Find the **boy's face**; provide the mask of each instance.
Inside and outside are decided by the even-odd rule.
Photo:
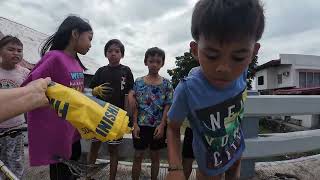
[[[122,57],[122,54],[120,48],[117,44],[112,44],[107,50],[106,56],[109,62],[109,64],[113,65],[117,65],[119,64]]]
[[[250,39],[246,39],[238,41],[231,42],[221,44],[220,42],[214,39],[206,39],[201,34],[197,43],[193,41],[190,44],[191,49],[194,56],[199,62],[205,76],[212,85],[220,89],[226,88],[229,85],[241,75],[246,69],[251,62],[253,58],[257,53],[261,45]]]
[[[148,68],[149,72],[149,74],[158,74],[159,71],[163,65],[163,59],[162,59],[163,57],[156,54],[157,55],[152,56],[148,56],[146,60],[145,64]]]
[[[13,43],[9,43],[3,47],[0,52],[0,54],[2,58],[2,63],[5,63],[7,65],[11,65],[13,67],[22,60],[23,56],[23,47],[20,45]]]

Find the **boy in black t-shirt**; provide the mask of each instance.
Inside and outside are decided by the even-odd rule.
[[[124,57],[124,45],[117,39],[112,39],[106,43],[104,50],[105,57],[109,60],[109,64],[98,69],[93,78],[90,85],[90,88],[93,88],[92,94],[100,99],[110,103],[123,109],[125,108],[125,95],[129,93],[131,89],[132,91],[134,81],[132,73],[129,67],[120,64],[120,60]],[[108,142],[108,147],[110,155],[110,180],[115,179],[117,170],[118,160],[118,145],[122,142],[122,138],[117,140]],[[94,140],[92,143],[88,160],[90,164],[95,162],[97,158],[99,149],[102,142]]]

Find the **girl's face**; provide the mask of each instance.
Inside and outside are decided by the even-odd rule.
[[[145,64],[148,68],[149,72],[149,74],[158,74],[159,71],[163,65],[163,57],[156,54],[155,56],[148,56],[146,61]]]
[[[93,36],[93,32],[91,31],[88,31],[80,33],[77,39],[75,46],[75,51],[83,55],[84,55],[89,51],[91,47],[91,43]]]
[[[21,62],[21,61],[23,57],[23,46],[19,45],[15,43],[9,43],[4,46],[4,47],[0,49],[0,54],[2,58],[2,64],[6,64],[7,66],[14,67],[17,63]]]

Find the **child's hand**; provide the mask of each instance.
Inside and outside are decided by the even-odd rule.
[[[134,125],[133,132],[133,137],[139,139],[140,139],[139,132],[140,134],[140,129],[138,125],[136,125],[138,124]]]
[[[159,139],[163,137],[164,133],[164,126],[165,125],[162,124],[158,125],[154,132],[154,137],[155,139]]]
[[[184,174],[182,170],[178,170],[180,171],[171,171],[167,174],[166,179],[167,180],[185,180],[185,178]]]
[[[113,88],[109,87],[110,85],[110,83],[104,83],[96,87],[92,90],[92,94],[95,96],[98,96],[105,99],[107,96],[108,95],[112,93],[113,92]]]

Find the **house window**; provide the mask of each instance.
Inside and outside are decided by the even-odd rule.
[[[258,79],[258,85],[264,85],[264,76],[259,76]]]
[[[320,73],[318,72],[299,72],[299,87],[302,88],[303,88],[320,87]]]
[[[278,74],[277,76],[278,84],[282,84],[282,74]]]
[[[319,87],[320,85],[320,73],[314,73],[314,87]]]
[[[299,72],[299,87],[302,88],[306,88],[306,72]]]
[[[313,72],[307,72],[307,88],[315,87],[314,86],[313,79]]]

